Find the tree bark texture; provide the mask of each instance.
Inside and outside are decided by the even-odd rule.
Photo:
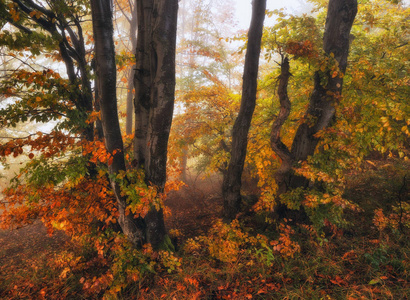
[[[108,152],[113,155],[113,160],[111,165],[109,165],[109,172],[111,176],[111,184],[118,203],[119,211],[119,223],[124,233],[131,242],[136,246],[140,246],[145,239],[144,232],[144,224],[142,224],[140,219],[134,219],[133,215],[124,213],[127,205],[125,197],[121,195],[120,186],[114,179],[118,172],[126,170],[124,157],[123,144],[119,123],[117,107],[116,90],[116,68],[113,35],[112,8],[110,0],[92,0],[91,2],[95,48],[96,68],[97,80],[99,95],[99,101],[101,109],[101,116],[106,148]]]
[[[135,53],[136,57],[136,66],[134,76],[135,100],[134,99],[135,119],[134,154],[134,157],[137,163],[137,167],[140,168],[145,166],[146,157],[148,128],[150,109],[151,87],[151,41],[153,4],[153,0],[141,0],[137,2],[137,18],[138,26],[137,45]]]
[[[164,190],[166,178],[167,149],[173,114],[176,81],[175,74],[176,37],[177,27],[178,0],[159,0],[154,2],[154,6],[152,22],[151,75],[152,81],[151,90],[149,123],[147,140],[148,150],[148,155],[145,168],[147,182],[157,188],[161,194]],[[146,217],[147,229],[147,240],[152,244],[158,244],[165,235],[165,228],[162,209],[158,211],[151,209]]]
[[[301,124],[298,128],[290,150],[285,149],[286,155],[282,157],[279,150],[280,142],[275,138],[279,133],[280,127],[275,129],[276,120],[273,127],[271,140],[273,148],[282,160],[282,165],[276,174],[275,178],[279,188],[277,198],[282,194],[289,190],[300,187],[308,188],[309,180],[303,177],[293,174],[292,166],[300,161],[304,161],[310,156],[314,154],[319,138],[315,136],[318,132],[329,127],[334,119],[336,111],[335,107],[338,103],[342,92],[343,78],[339,76],[333,77],[329,70],[324,72],[317,71],[314,76],[314,89],[311,95],[308,109],[305,116],[305,120],[310,120]],[[357,0],[329,0],[327,16],[323,41],[324,51],[328,57],[334,56],[335,63],[337,62],[340,72],[344,74],[346,70],[349,47],[349,36],[357,11]],[[283,86],[279,85],[279,96],[284,93]],[[281,100],[281,111],[287,106]],[[284,71],[282,66],[282,76],[284,76]],[[323,86],[322,82],[327,82]]]
[[[281,129],[283,125],[289,116],[291,109],[291,103],[289,99],[287,91],[289,79],[291,75],[289,61],[288,57],[282,57],[281,69],[281,73],[279,77],[278,90],[278,95],[280,103],[280,109],[279,114],[275,121],[272,124],[270,140],[272,149],[279,157],[282,161],[281,165],[275,174],[275,180],[278,186],[277,194],[281,194],[287,191],[286,181],[284,181],[284,175],[289,174],[292,168],[293,159],[289,149],[282,141],[280,137]]]
[[[308,125],[305,121],[298,129],[291,150],[293,156],[296,161],[306,160],[309,155],[313,155],[314,151],[319,140],[314,137],[315,134],[329,126],[336,112],[335,107],[339,100],[342,92],[343,78],[337,76],[333,78],[329,71],[323,74],[317,70],[314,80],[314,89],[311,96],[309,105],[307,115],[313,116],[315,121],[313,125]],[[328,10],[325,28],[323,49],[327,55],[333,54],[335,59],[339,65],[340,72],[345,73],[347,65],[347,61],[349,48],[349,37],[353,22],[357,12],[357,0],[329,0]],[[322,76],[326,77],[327,86],[321,86]]]
[[[138,30],[136,56],[136,70],[134,79],[136,92],[135,97],[135,106],[136,120],[134,152],[138,168],[143,168],[145,172],[145,179],[147,184],[155,187],[159,193],[163,193],[166,179],[167,148],[173,113],[175,90],[175,60],[178,0],[159,0],[151,1],[143,0],[138,2]],[[155,247],[160,245],[164,240],[166,234],[162,208],[158,211],[152,207],[145,218],[146,226],[146,240]]]
[[[245,58],[245,62],[243,78],[242,97],[240,109],[238,116],[233,126],[232,137],[231,156],[227,171],[224,175],[223,185],[222,189],[224,201],[224,219],[231,220],[235,218],[240,209],[241,201],[241,193],[240,195],[242,173],[243,171],[246,154],[248,134],[253,113],[255,108],[256,102],[257,82],[262,33],[266,7],[266,0],[253,0],[252,17],[248,35],[248,44]]]

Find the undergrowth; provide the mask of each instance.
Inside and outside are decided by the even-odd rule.
[[[359,206],[360,210],[347,212],[348,226],[343,229],[332,227],[319,233],[312,225],[296,225],[286,221],[257,230],[251,226],[253,215],[227,225],[217,218],[206,234],[187,239],[177,230],[170,231],[174,238],[180,240],[177,252],[154,251],[148,246],[136,251],[119,235],[114,234],[98,237],[105,248],[100,250],[95,241],[79,240],[69,242],[66,246],[47,253],[35,253],[30,257],[24,257],[19,264],[6,264],[0,267],[0,298],[5,299],[207,299],[406,299],[410,293],[409,279],[410,261],[409,256],[410,244],[408,238],[410,228],[409,179],[408,165],[393,161],[370,162],[362,171],[351,172],[345,197]]]

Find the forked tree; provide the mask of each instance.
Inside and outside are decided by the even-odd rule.
[[[271,147],[282,160],[282,164],[275,174],[275,178],[278,188],[276,199],[279,201],[281,195],[294,188],[308,188],[309,180],[302,176],[295,174],[293,169],[296,163],[306,161],[308,157],[313,155],[320,140],[317,133],[331,126],[335,116],[337,105],[341,97],[343,84],[343,76],[346,70],[349,50],[350,33],[357,11],[357,0],[329,0],[327,16],[323,41],[323,49],[331,64],[338,66],[338,72],[332,72],[330,67],[325,71],[316,71],[314,77],[314,87],[304,119],[297,130],[290,149],[281,141],[280,134],[282,126],[289,116],[291,105],[287,92],[287,86],[290,75],[288,58],[282,57],[281,72],[279,79],[278,92],[280,103],[280,113],[272,125],[271,138]],[[276,209],[279,216],[283,217],[289,211],[284,204],[279,204]]]
[[[143,85],[144,93],[137,84],[136,88],[136,122],[141,126],[136,128],[135,156],[137,161],[133,168],[143,168],[146,183],[154,187],[160,194],[164,189],[166,173],[167,146],[173,111],[175,84],[175,50],[178,0],[156,0],[154,1],[139,1],[137,6],[138,20],[137,63],[136,82],[139,82],[139,75],[143,74],[144,78]],[[110,0],[91,0],[96,60],[96,70],[105,142],[107,150],[113,157],[109,170],[111,184],[118,203],[119,213],[119,223],[124,233],[135,246],[139,246],[144,243],[151,243],[154,248],[162,247],[166,234],[162,210],[151,206],[146,216],[136,218],[131,214],[126,214],[127,204],[127,199],[121,191],[120,183],[114,178],[122,171],[126,171],[123,142],[119,124],[116,93],[116,75],[115,54],[113,37],[112,4]],[[145,109],[141,112],[141,106]]]
[[[308,186],[309,180],[301,176],[295,175],[293,171],[294,164],[305,160],[314,153],[319,140],[316,134],[320,131],[330,126],[335,115],[337,104],[341,96],[343,81],[343,76],[336,76],[329,70],[325,72],[316,71],[314,79],[314,89],[311,95],[308,109],[303,123],[299,126],[290,149],[281,141],[280,131],[290,112],[290,103],[287,93],[287,85],[290,75],[288,58],[282,60],[281,72],[278,92],[281,106],[279,115],[272,125],[271,142],[272,149],[276,152],[283,162],[274,176],[278,186],[277,201],[283,193],[295,188]],[[231,157],[227,173],[224,177],[223,189],[224,201],[224,217],[229,220],[233,219],[240,210],[241,202],[241,179],[246,153],[247,137],[253,112],[255,106],[256,92],[257,61],[259,54],[260,41],[256,39],[256,30],[262,30],[264,7],[262,7],[264,1],[254,1],[252,23],[249,31],[248,48],[246,55],[242,99],[240,111],[232,132],[232,144]],[[340,75],[344,73],[346,69],[349,46],[349,37],[351,28],[357,12],[357,0],[330,0],[328,7],[323,46],[325,54],[338,66]],[[282,217],[287,210],[284,205],[278,205],[277,211]]]

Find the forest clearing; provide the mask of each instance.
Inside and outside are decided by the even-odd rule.
[[[266,0],[253,0],[247,29],[240,29],[236,9],[247,10],[236,0],[217,1],[169,0],[0,0],[0,299],[372,299],[409,299],[410,241],[410,155],[409,2],[397,0],[329,0],[289,1],[287,8]]]

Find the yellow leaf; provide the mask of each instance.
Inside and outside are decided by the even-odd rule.
[[[41,97],[38,97],[37,95],[36,100],[37,102],[41,102],[42,101]]]

